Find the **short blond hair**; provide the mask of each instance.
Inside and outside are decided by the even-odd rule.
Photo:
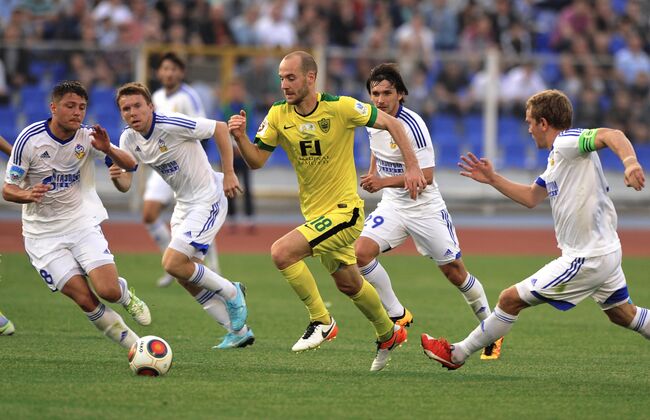
[[[140,95],[144,97],[147,104],[152,104],[152,99],[151,94],[149,90],[146,86],[141,83],[137,82],[131,82],[123,85],[118,88],[116,96],[116,103],[119,108],[119,101],[122,96],[133,95]]]

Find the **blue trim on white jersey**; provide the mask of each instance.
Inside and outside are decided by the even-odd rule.
[[[186,93],[190,99],[196,113],[197,112],[202,111],[201,101],[200,100],[195,90],[188,85],[184,83],[181,86],[180,90]]]
[[[535,181],[536,184],[543,188],[546,188],[546,183],[544,179],[540,177],[538,177]]]
[[[154,130],[156,122],[157,114],[154,112],[153,111],[152,123],[149,131],[144,135],[142,136],[147,140],[149,140]]]
[[[171,117],[163,115],[155,115],[155,121],[160,124],[165,124],[174,125],[186,128],[192,129],[196,129],[196,121],[187,119],[180,117]]]
[[[453,241],[455,245],[458,245],[454,234],[453,224],[451,221],[449,214],[446,210],[441,210],[441,215],[443,219],[446,223],[450,236]]]
[[[576,306],[569,302],[558,300],[551,299],[546,297],[535,291],[531,291],[531,294],[540,300],[544,302],[549,304],[559,310],[566,311],[571,309]]]
[[[573,129],[569,129],[561,132],[557,137],[574,136],[578,136],[582,133],[583,129],[581,128],[575,128]]]
[[[613,293],[605,300],[604,304],[611,304],[621,302],[625,300],[629,299],[629,293],[626,285],[622,288],[617,290]]]
[[[34,123],[26,128],[23,133],[19,136],[14,145],[16,152],[14,155],[14,164],[20,166],[21,166],[22,154],[24,147],[29,139],[35,135],[39,134],[46,130],[47,120],[45,120]]]
[[[415,139],[417,147],[420,149],[426,147],[426,139],[423,133],[421,128],[415,118],[410,114],[408,110],[400,106],[400,109],[397,115],[397,118],[405,122],[409,127]]]
[[[72,136],[67,139],[61,139],[59,138],[50,130],[49,123],[51,120],[51,118],[46,121],[46,122],[45,126],[47,134],[55,141],[62,145],[64,145],[73,140],[76,135],[76,130],[75,132]]]
[[[202,229],[196,236],[199,236],[205,231],[213,226],[217,216],[219,213],[219,203],[217,202],[212,205],[212,208],[207,220],[204,225]]]

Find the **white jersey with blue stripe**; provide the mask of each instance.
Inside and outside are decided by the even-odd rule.
[[[367,128],[371,152],[375,158],[378,175],[383,178],[393,176],[403,175],[405,168],[404,161],[400,150],[388,131],[374,128]],[[412,110],[400,105],[396,117],[402,124],[414,150],[421,168],[430,168],[435,166],[435,156],[430,134],[422,118]],[[382,195],[382,204],[402,209],[411,209],[424,205],[433,206],[437,209],[445,208],[445,204],[439,191],[435,178],[433,184],[426,187],[416,200],[411,200],[407,188],[384,188]]]
[[[183,82],[180,87],[174,92],[168,95],[164,88],[159,89],[154,92],[152,96],[152,101],[157,112],[165,114],[172,113],[180,113],[192,117],[206,118],[206,114],[201,100],[197,92],[190,86]]]
[[[590,130],[570,129],[562,132],[557,136],[550,151],[546,170],[537,178],[536,183],[547,190],[551,205],[558,245],[564,255],[577,258],[601,256],[616,251],[621,245],[616,231],[617,225],[617,215],[612,201],[608,195],[609,187],[603,172],[598,153],[581,150],[580,143],[581,134]]]
[[[222,191],[222,184],[218,183],[208,159],[201,146],[199,140],[213,136],[217,121],[203,118],[192,118],[180,113],[161,114],[156,112],[153,116],[152,126],[149,132],[144,136],[131,128],[127,128],[122,134],[120,140],[120,147],[130,152],[140,162],[151,166],[171,187],[175,194],[177,202],[183,206],[190,206],[194,204],[211,204],[217,201]]]
[[[49,120],[32,123],[20,133],[14,145],[7,167],[5,182],[25,189],[41,183],[51,185],[51,190],[46,193],[40,203],[26,203],[22,207],[23,236],[32,238],[51,237],[89,228],[99,224],[109,217],[95,189],[95,168],[94,159],[105,158],[105,154],[91,146],[93,128],[84,125],[76,131],[75,135],[67,139],[59,139],[51,131],[48,124]]]

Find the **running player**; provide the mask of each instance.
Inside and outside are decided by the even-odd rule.
[[[395,64],[385,63],[372,69],[366,85],[372,101],[377,108],[398,119],[404,127],[429,185],[420,195],[415,202],[409,198],[408,192],[404,187],[404,160],[388,131],[367,127],[372,154],[369,173],[361,177],[361,187],[372,193],[382,190],[382,198],[377,207],[367,218],[361,235],[354,245],[361,274],[376,288],[384,306],[392,320],[407,327],[413,320],[412,314],[401,304],[393,290],[389,275],[376,258],[381,253],[399,247],[410,235],[421,254],[433,260],[451,283],[457,287],[479,321],[484,320],[490,313],[488,301],[480,281],[467,271],[461,257],[461,251],[452,220],[434,178],[435,157],[431,139],[427,127],[419,115],[403,105],[408,90]],[[498,358],[500,354],[501,339],[486,348],[482,358]]]
[[[31,262],[49,289],[61,292],[73,300],[84,312],[90,321],[109,338],[128,349],[139,338],[124,322],[120,315],[98,300],[98,296],[108,301],[122,304],[135,320],[143,326],[151,323],[149,308],[128,287],[126,280],[118,275],[114,260],[100,226],[107,217],[107,213],[94,188],[94,159],[107,157],[124,170],[132,170],[136,165],[135,159],[127,152],[112,146],[105,130],[98,125],[91,127],[83,125],[88,99],[87,91],[78,81],[66,81],[54,86],[50,106],[52,118],[31,124],[20,133],[12,151],[6,174],[3,195],[5,200],[23,204],[22,219],[25,248]]]
[[[166,114],[178,112],[191,117],[205,118],[206,114],[200,98],[196,91],[184,81],[186,64],[175,52],[167,52],[161,58],[157,72],[157,77],[163,86],[152,94],[152,101],[157,112]],[[160,217],[163,208],[173,202],[174,194],[171,188],[155,170],[150,172],[143,198],[143,222],[152,238],[163,252],[168,248],[171,236],[167,222]],[[205,260],[207,266],[216,272],[220,272],[216,250],[216,244],[212,244],[208,250]],[[157,282],[158,287],[167,287],[173,282],[174,278],[166,272]],[[205,149],[206,140],[202,141]]]
[[[232,282],[203,265],[202,261],[224,221],[227,213],[227,196],[234,197],[240,190],[239,182],[233,168],[233,150],[225,123],[203,118],[193,118],[177,113],[162,114],[154,111],[150,93],[146,87],[138,83],[127,83],[118,89],[116,101],[123,119],[129,126],[121,135],[120,146],[134,154],[137,160],[150,166],[170,185],[175,194],[176,202],[171,221],[171,240],[162,258],[163,268],[180,283],[213,318],[228,330],[225,339],[215,348],[229,348],[244,347],[254,342],[253,332],[246,325],[247,311],[243,284]],[[223,173],[214,172],[200,144],[200,139],[214,137],[220,152]],[[111,177],[117,189],[125,193],[131,187],[132,173],[111,167]]]
[[[283,236],[272,245],[271,255],[276,266],[308,309],[310,321],[305,332],[292,348],[296,352],[316,348],[337,335],[338,327],[326,308],[318,290],[314,277],[303,260],[309,256],[317,256],[334,279],[339,290],[348,296],[373,325],[377,336],[377,353],[370,370],[377,371],[385,367],[390,357],[390,351],[406,341],[407,333],[405,328],[392,322],[382,305],[377,292],[359,273],[352,244],[360,234],[363,223],[363,202],[357,194],[357,181],[353,153],[354,127],[366,125],[389,130],[403,154],[406,163],[405,184],[413,200],[427,185],[401,124],[392,117],[370,105],[345,96],[340,97],[316,92],[317,65],[313,57],[306,52],[298,51],[285,56],[278,67],[281,87],[286,100],[274,104],[261,124],[253,145],[246,134],[246,119],[245,112],[232,116],[228,124],[243,157],[251,168],[256,169],[264,165],[275,148],[280,145],[286,152],[298,176],[301,210],[307,222]]]
[[[0,335],[12,335],[15,331],[15,327],[13,323],[5,316],[0,311]],[[0,151],[4,153],[8,156],[11,154],[12,146],[4,137],[0,136]]]
[[[607,128],[587,129],[571,129],[573,109],[569,98],[559,90],[545,90],[530,97],[526,104],[526,121],[537,148],[549,150],[547,169],[530,185],[515,183],[496,173],[490,161],[469,153],[461,158],[461,175],[490,185],[514,201],[531,209],[549,197],[555,226],[555,233],[562,256],[546,265],[528,278],[504,290],[493,313],[463,340],[451,345],[443,338],[436,339],[422,333],[421,341],[426,355],[451,370],[461,367],[470,355],[508,333],[522,310],[531,306],[547,303],[560,310],[567,311],[589,296],[595,301],[613,323],[640,333],[645,339],[650,339],[650,320],[648,309],[634,305],[630,298],[621,264],[622,253],[620,241],[616,232],[617,215],[612,202],[608,195],[609,188],[596,150],[608,147],[619,157],[625,167],[624,178],[626,185],[640,192],[645,186],[644,171],[638,161],[632,144],[621,131]]]

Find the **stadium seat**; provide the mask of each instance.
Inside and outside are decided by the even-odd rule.
[[[110,106],[117,110],[115,103],[115,97],[116,91],[114,88],[98,87],[93,87],[89,93],[89,107],[93,107],[96,105],[103,107]]]
[[[598,153],[603,169],[608,170],[616,171],[623,170],[623,165],[619,158],[612,150],[608,148],[604,148],[599,150],[598,149]]]
[[[359,128],[361,127],[355,129],[354,144],[354,149],[355,165],[359,172],[363,172],[367,171],[369,167],[370,163],[370,153],[369,140],[365,128]]]
[[[18,113],[13,107],[9,106],[2,106],[0,109],[0,134],[8,140],[8,141],[13,142],[18,134],[18,124],[17,126]]]
[[[24,85],[20,91],[21,103],[23,110],[27,113],[43,111],[49,113],[48,104],[48,94],[47,90],[40,86],[36,85]]]

